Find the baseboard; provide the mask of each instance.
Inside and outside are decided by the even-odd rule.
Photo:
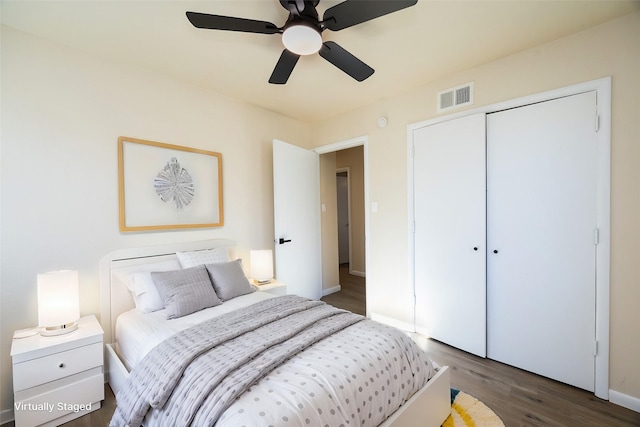
[[[322,292],[322,296],[325,296],[333,293],[338,292],[341,290],[341,286],[339,285],[337,285],[330,288],[323,289]]]
[[[366,273],[364,272],[354,270],[350,270],[349,274],[350,273],[352,275],[362,277],[366,277]]]
[[[15,418],[13,409],[6,409],[8,410],[4,410],[0,411],[0,425],[3,425],[12,421],[14,421]]]
[[[403,331],[414,332],[414,327],[413,323],[406,322],[376,313],[370,312],[369,316],[372,320],[394,327]]]
[[[633,397],[614,390],[609,390],[609,401],[615,404],[640,413],[640,398]]]

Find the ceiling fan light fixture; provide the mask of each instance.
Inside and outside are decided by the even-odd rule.
[[[322,38],[320,32],[312,26],[300,23],[290,26],[285,29],[282,36],[282,41],[286,49],[298,55],[310,55],[319,51],[322,45]]]
[[[269,84],[285,84],[290,76],[300,56],[318,53],[324,59],[354,79],[360,82],[368,78],[374,73],[373,69],[333,41],[322,42],[322,34],[324,30],[339,31],[398,11],[417,4],[418,0],[370,1],[343,1],[326,8],[320,20],[317,7],[320,0],[279,0],[280,5],[289,12],[285,25],[280,27],[271,22],[230,16],[208,14],[188,11],[185,15],[195,28],[262,34],[280,34],[284,47],[269,80]]]

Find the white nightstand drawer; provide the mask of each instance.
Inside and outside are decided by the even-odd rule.
[[[103,365],[103,347],[102,342],[100,342],[73,349],[74,350],[65,351],[19,363],[14,364],[13,369],[13,373],[14,393],[22,390],[88,370],[94,367]]]
[[[17,427],[28,426],[36,426],[71,414],[66,420],[72,419],[100,408],[101,402],[104,398],[104,376],[101,368],[94,368],[89,375],[85,373],[73,376],[26,391],[15,393],[15,421]]]

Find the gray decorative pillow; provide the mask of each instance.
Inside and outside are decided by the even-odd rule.
[[[244,273],[241,258],[237,260],[225,263],[207,264],[206,266],[212,281],[216,293],[224,302],[238,296],[254,292],[255,288],[251,285]]]
[[[205,267],[202,265],[186,269],[163,272],[152,272],[151,276],[154,282],[165,307],[167,315],[167,319],[171,319],[181,317],[203,309],[221,304],[221,301],[216,294],[212,286],[209,276]]]

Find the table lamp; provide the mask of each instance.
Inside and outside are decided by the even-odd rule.
[[[40,334],[44,336],[53,336],[69,333],[77,329],[80,316],[79,309],[79,292],[78,271],[72,270],[62,270],[43,273],[37,275],[38,315],[39,327],[42,327]]]
[[[273,277],[273,259],[272,250],[250,250],[250,274],[256,284],[260,285],[269,283]]]

